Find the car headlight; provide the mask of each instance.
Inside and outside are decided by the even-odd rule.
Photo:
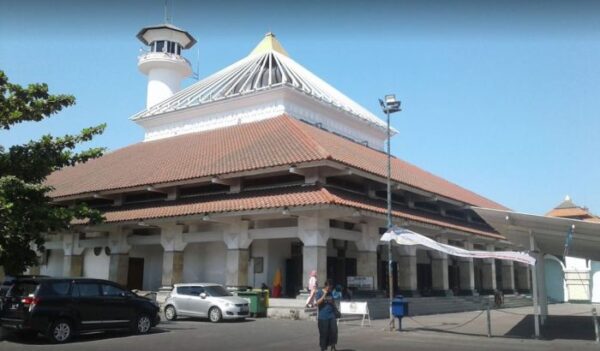
[[[225,306],[228,307],[232,306],[231,305],[231,303],[227,302],[225,302]]]

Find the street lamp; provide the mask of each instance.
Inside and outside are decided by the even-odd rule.
[[[393,227],[392,216],[391,185],[391,158],[390,143],[391,139],[390,118],[390,114],[401,111],[400,107],[401,102],[397,100],[394,94],[385,95],[384,99],[379,99],[379,101],[383,111],[387,117],[387,227],[389,231]],[[388,275],[389,297],[389,317],[390,319],[389,324],[390,330],[394,330],[394,319],[392,313],[392,302],[394,290],[393,283],[392,258],[392,243],[391,239],[388,243]]]

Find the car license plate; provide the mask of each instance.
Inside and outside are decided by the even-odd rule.
[[[19,309],[18,308],[19,305],[17,304],[11,304],[10,309],[13,310]]]

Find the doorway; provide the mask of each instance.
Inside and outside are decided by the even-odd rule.
[[[425,297],[432,295],[432,271],[431,264],[425,264],[417,263],[417,288],[420,294]]]
[[[303,277],[303,244],[300,242],[291,242],[291,258],[286,260],[285,273],[284,275],[285,279],[284,296],[293,298],[297,296],[300,290],[306,289],[308,285],[308,276],[306,281],[302,280],[306,277]]]
[[[127,288],[131,290],[135,289],[139,290],[143,290],[144,261],[144,258],[139,258],[129,257],[129,263],[127,281]]]

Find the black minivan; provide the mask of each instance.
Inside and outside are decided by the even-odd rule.
[[[149,299],[138,296],[113,282],[105,280],[84,278],[33,278],[31,279],[20,279],[6,292],[0,313],[0,327],[10,329],[44,334],[54,342],[59,343],[67,342],[75,335],[81,333],[122,329],[127,329],[140,334],[146,333],[160,322],[158,305]]]

